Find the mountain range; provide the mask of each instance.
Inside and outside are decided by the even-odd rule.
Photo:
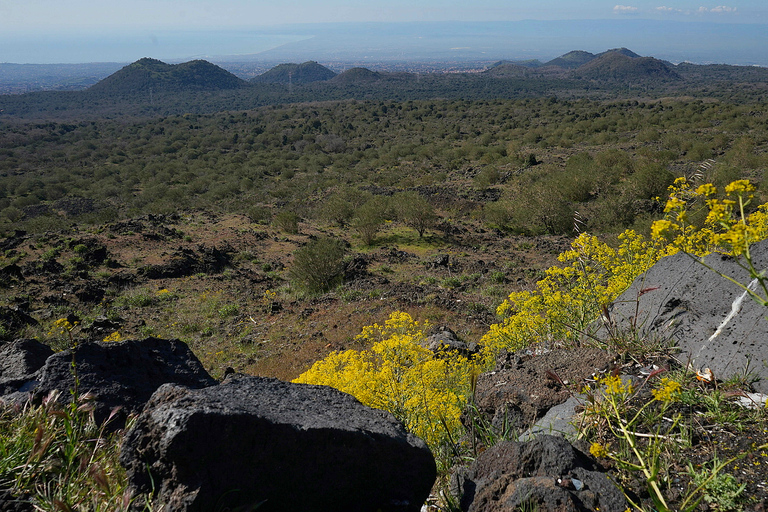
[[[419,73],[400,71],[375,71],[362,67],[353,67],[339,73],[315,61],[279,64],[247,81],[222,68],[203,59],[177,64],[169,64],[155,59],[143,58],[118,70],[85,90],[64,92],[54,91],[0,95],[0,117],[68,118],[126,114],[146,116],[253,109],[260,106],[318,101],[359,100],[426,100],[439,98],[468,100],[511,99],[537,97],[597,97],[658,98],[679,95],[729,99],[737,102],[739,97],[762,98],[768,93],[768,68],[750,66],[675,64],[652,57],[644,57],[626,48],[617,48],[596,54],[584,51],[571,51],[551,60],[499,61],[485,68],[471,71]]]
[[[155,91],[204,90],[227,90],[258,84],[302,85],[318,82],[328,82],[336,85],[367,82],[396,78],[402,80],[404,73],[375,72],[361,67],[355,67],[338,74],[317,62],[309,61],[300,64],[290,63],[280,64],[248,81],[239,78],[220,67],[202,60],[172,65],[154,59],[144,58],[127,66],[94,85],[89,90],[96,93],[121,95],[145,91],[152,87]],[[537,61],[499,61],[484,72],[490,76],[544,76],[602,81],[620,81],[633,82],[679,80],[681,76],[674,71],[675,65],[650,57],[643,57],[625,48],[618,48],[595,54],[583,51],[572,51],[545,63]]]

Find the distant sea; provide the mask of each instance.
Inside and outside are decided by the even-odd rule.
[[[171,63],[199,59],[221,62],[232,61],[297,62],[312,60],[320,62],[356,62],[360,64],[391,61],[459,61],[476,62],[481,61],[538,59],[546,61],[573,50],[581,50],[598,53],[614,48],[625,47],[643,56],[651,56],[677,63],[685,61],[701,64],[715,63],[768,66],[768,25],[662,21],[635,19],[631,20],[582,20],[489,22],[339,23],[303,24],[244,29],[85,34],[22,36],[0,33],[0,63],[83,63],[98,62],[129,63],[144,57],[156,58]]]

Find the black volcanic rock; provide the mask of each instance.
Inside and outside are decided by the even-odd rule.
[[[618,511],[626,510],[627,503],[622,493],[597,464],[568,441],[560,436],[542,435],[528,442],[503,441],[482,452],[469,467],[460,469],[451,476],[450,491],[458,501],[461,509],[471,512],[499,512],[525,509],[527,505],[534,510],[552,512],[572,512],[592,510]]]
[[[103,94],[134,94],[138,92],[173,92],[235,89],[246,85],[247,83],[229,72],[209,62],[202,60],[196,60],[184,63],[172,65],[155,59],[143,58],[125,67],[89,88],[88,92]]]
[[[309,61],[301,64],[289,63],[279,65],[262,74],[251,79],[251,82],[260,83],[270,83],[291,84],[295,85],[329,80],[337,75],[336,73],[314,61]]]
[[[129,486],[139,493],[156,492],[155,502],[175,511],[249,510],[291,512],[333,511],[338,512],[419,512],[435,480],[436,470],[433,456],[423,441],[407,431],[392,414],[364,406],[353,397],[330,387],[288,383],[274,379],[231,375],[221,385],[195,390],[169,384],[158,389],[126,435],[120,459],[128,474]]]
[[[98,423],[104,421],[115,407],[121,406],[122,410],[112,426],[120,428],[127,415],[139,412],[157,388],[167,382],[194,388],[200,388],[217,384],[186,344],[178,340],[168,340],[150,337],[142,340],[130,340],[115,342],[84,343],[74,349],[74,355],[70,349],[50,355],[43,366],[34,376],[33,402],[37,404],[52,391],[58,390],[61,402],[71,398],[70,391],[76,389],[80,393],[94,393],[94,415]],[[73,373],[73,361],[77,373]]]

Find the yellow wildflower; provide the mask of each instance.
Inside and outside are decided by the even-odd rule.
[[[743,179],[741,180],[737,180],[731,183],[725,187],[725,190],[728,195],[734,195],[732,194],[740,195],[748,193],[754,192],[755,188],[748,180]]]
[[[662,378],[658,388],[651,390],[655,400],[665,402],[670,402],[675,400],[679,394],[681,389],[681,384],[669,378]]]
[[[609,453],[605,446],[604,446],[599,443],[595,442],[591,444],[589,451],[592,455],[599,458],[603,458],[607,457]]]
[[[105,342],[116,342],[120,341],[122,337],[118,331],[116,331],[105,337],[102,341]]]
[[[707,183],[700,186],[696,189],[696,194],[699,195],[708,197],[717,193],[717,189],[712,183]]]
[[[629,382],[624,382],[620,376],[607,376],[599,381],[606,387],[604,391],[607,396],[618,394],[627,394],[633,392],[633,385]]]

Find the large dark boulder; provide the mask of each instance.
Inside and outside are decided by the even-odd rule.
[[[709,269],[686,254],[680,253],[662,259],[637,279],[610,307],[611,328],[602,330],[601,335],[606,338],[610,336],[637,330],[639,335],[658,342],[668,341],[681,349],[680,361],[690,361],[696,370],[710,368],[716,379],[725,380],[737,375],[750,374],[756,391],[768,394],[768,309],[749,298],[743,289]],[[750,283],[749,274],[732,258],[713,253],[705,258],[705,263],[714,269],[746,285]],[[768,240],[752,245],[751,252],[757,270],[768,268]]]
[[[272,379],[232,375],[218,386],[195,390],[169,385],[158,390],[127,434],[121,452],[121,463],[126,467],[131,488],[138,493],[156,492],[155,503],[173,511],[252,510],[258,507],[259,512],[312,511],[360,512],[418,511],[428,495],[436,476],[434,459],[424,442],[411,434],[389,413],[364,406],[353,397],[329,387],[287,383]]]
[[[559,436],[541,435],[528,442],[505,441],[495,445],[481,453],[469,467],[460,469],[451,476],[450,491],[459,502],[461,510],[472,512],[504,512],[514,510],[538,510],[542,512],[590,511],[619,512],[627,509],[627,503],[621,491],[589,457]]]
[[[35,374],[34,401],[38,402],[53,390],[58,390],[63,398],[68,398],[71,391],[76,389],[78,394],[89,393],[95,394],[94,411],[95,419],[100,422],[106,419],[114,408],[123,407],[118,419],[124,419],[126,415],[139,412],[158,387],[168,382],[195,388],[210,386],[216,384],[216,380],[211,377],[185,343],[178,340],[168,340],[150,337],[142,340],[130,340],[119,342],[84,343],[75,349],[56,353],[47,358],[45,365]],[[76,375],[71,367],[74,360]],[[121,426],[117,420],[115,426]],[[78,383],[76,388],[75,377]]]

